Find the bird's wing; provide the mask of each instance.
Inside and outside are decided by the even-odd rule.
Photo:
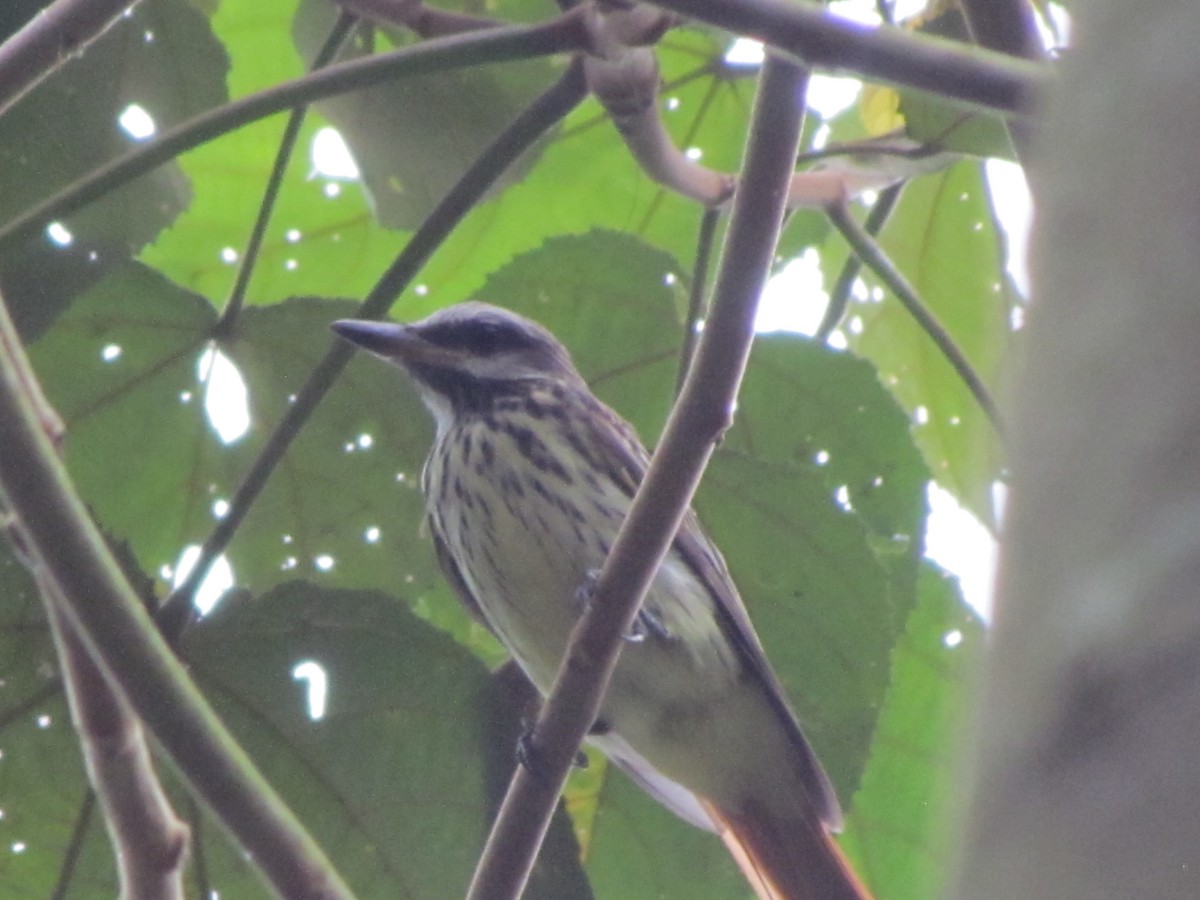
[[[486,628],[493,636],[498,637],[484,614],[481,606],[472,593],[461,574],[433,518],[429,517],[427,521],[432,538],[438,563],[444,575],[460,602],[473,619]]]
[[[720,552],[704,532],[694,511],[688,509],[673,543],[674,550],[707,589],[713,601],[717,622],[747,669],[758,681],[788,732],[799,762],[799,775],[814,809],[828,828],[837,832],[842,827],[842,814],[834,789],[802,731],[776,674],[770,665]],[[613,428],[593,426],[593,439],[607,447],[609,476],[632,498],[649,465],[649,457],[631,426],[605,405],[596,400],[596,417],[587,417],[584,421],[598,421],[599,416],[606,417]]]

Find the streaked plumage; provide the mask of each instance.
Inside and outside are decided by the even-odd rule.
[[[408,372],[436,420],[437,433],[422,476],[429,520],[440,564],[465,605],[499,637],[540,691],[548,692],[581,605],[580,588],[600,569],[649,460],[630,426],[592,395],[559,342],[544,328],[509,311],[468,302],[439,312],[414,326],[348,321],[334,323],[335,331]],[[689,513],[644,602],[639,638],[624,648],[592,739],[650,793],[690,822],[720,832],[761,896],[797,900],[860,900],[866,896],[828,836],[841,825],[836,795],[803,736],[767,661],[719,553]]]

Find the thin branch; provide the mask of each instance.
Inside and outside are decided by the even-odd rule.
[[[832,222],[850,245],[853,253],[882,280],[930,338],[958,375],[999,433],[1003,433],[1003,425],[998,409],[988,390],[953,338],[921,300],[918,293],[877,244],[842,204],[828,210]]]
[[[42,10],[0,46],[0,117],[27,93],[98,37],[139,0],[58,0]]]
[[[1032,61],[1039,61],[1045,59],[1045,51],[1038,31],[1034,9],[1028,0],[962,0],[961,4],[972,36],[980,45],[989,49]]]
[[[1029,114],[1050,83],[1050,73],[1047,67],[953,41],[909,33],[890,26],[868,26],[828,14],[815,6],[780,0],[656,0],[654,4],[736,33],[752,36],[814,68],[854,74],[885,83],[918,88],[962,104],[973,110],[1004,114]]]
[[[100,805],[115,857],[122,900],[184,900],[183,865],[189,840],[189,830],[172,809],[154,769],[143,728],[126,701],[96,665],[65,612],[65,603],[50,572],[40,566],[36,571],[64,678],[72,719],[79,736],[89,780]]]
[[[658,99],[662,89],[654,50],[648,45],[657,41],[672,19],[643,5],[627,6],[599,6],[585,21],[591,40],[583,66],[588,85],[615,124],[628,150],[649,178],[672,191],[710,207],[724,206],[734,194],[737,176],[703,166],[682,151],[667,131]],[[788,208],[823,208],[846,201],[868,189],[882,190],[902,177],[893,167],[852,165],[824,168],[793,174],[788,191]],[[925,152],[923,161],[914,165],[937,165],[937,158]],[[887,139],[885,146],[906,142],[901,139]],[[653,203],[646,216],[653,215]]]
[[[971,35],[980,46],[1031,61],[1044,61],[1046,55],[1038,30],[1034,10],[1028,0],[962,0],[962,7]],[[1008,122],[1011,139],[1019,157],[1026,157],[1033,137],[1033,129],[1030,122]]]
[[[55,677],[43,685],[21,702],[0,712],[0,732],[15,722],[21,720],[35,709],[50,699],[58,696],[62,690],[63,685],[60,679]]]
[[[717,227],[722,213],[719,209],[709,208],[703,211],[697,241],[697,250],[689,294],[689,304],[677,373],[675,394],[676,398],[681,391],[693,358],[706,299],[711,256]]]
[[[258,260],[267,227],[275,207],[281,186],[307,111],[307,104],[293,107],[284,129],[258,212],[244,251],[234,285],[220,318],[213,330],[213,337],[220,338],[230,334],[243,307],[247,289]],[[318,71],[329,65],[351,31],[356,21],[352,15],[343,12],[338,18],[310,66],[310,71]]]
[[[568,771],[584,735],[596,719],[621,646],[646,591],[681,522],[712,449],[726,427],[749,352],[757,301],[769,271],[784,212],[785,189],[798,146],[807,74],[793,64],[770,56],[763,68],[748,146],[742,186],[735,199],[711,312],[694,363],[646,475],[597,582],[595,597],[576,626],[554,685],[531,736],[539,764],[537,776],[518,766],[473,881],[468,900],[507,900],[518,896],[527,878]]]
[[[814,340],[824,344],[842,320],[848,307],[854,283],[861,271],[863,262],[859,255],[851,250],[830,293],[830,298],[822,319],[814,334]],[[864,232],[873,238],[879,233],[894,209],[902,190],[903,184],[897,184],[882,191],[867,216],[863,226]]]
[[[537,99],[480,155],[412,236],[407,245],[369,293],[356,314],[357,318],[380,319],[432,254],[510,165],[587,96],[579,62],[575,62],[553,86]],[[352,357],[355,349],[345,341],[335,340],[325,357],[315,367],[232,497],[228,511],[202,545],[201,551],[187,578],[172,593],[159,612],[163,617],[182,623],[188,619],[194,594],[216,559],[225,549],[292,441]]]
[[[393,78],[426,74],[456,68],[549,55],[579,48],[587,40],[578,13],[569,13],[535,26],[512,26],[448,37],[385,53],[341,63],[264,90],[198,115],[101,167],[0,227],[0,244],[33,235],[55,219],[63,217],[196,146],[265,117],[307,103],[370,86]]]
[[[50,900],[65,900],[69,891],[96,806],[96,795],[89,785],[84,795],[67,845],[61,859],[58,876]]]
[[[189,817],[192,828],[191,866],[193,873],[196,896],[206,899],[215,896],[211,886],[205,849],[205,843],[204,820],[201,808],[194,798],[188,797]]]
[[[67,617],[66,603],[55,576],[36,547],[36,539],[24,525],[18,511],[8,514],[5,528],[16,555],[28,566],[36,581],[62,673],[61,687],[65,688],[70,714],[79,740],[92,792],[99,799],[114,855],[122,900],[179,900],[183,899],[182,865],[188,842],[188,828],[174,813],[154,769],[142,727],[123,696],[96,665],[80,637],[75,623]],[[48,401],[33,370],[5,306],[0,301],[0,354],[8,365],[8,373],[57,462],[63,432],[61,419]],[[73,867],[77,848],[69,848],[60,883]]]
[[[721,205],[733,195],[734,177],[697,164],[680,151],[666,130],[657,101],[659,83],[657,62],[653,50],[644,46],[627,51],[617,62],[590,56],[585,58],[585,70],[589,87],[608,112],[634,158],[652,180],[684,196],[709,206]]]
[[[69,621],[106,677],[110,677],[189,783],[221,819],[233,837],[255,861],[261,873],[282,897],[310,900],[345,900],[352,896],[326,857],[222,725],[161,637],[80,500],[31,399],[9,340],[0,343],[0,484],[29,556],[43,564],[61,595]]]

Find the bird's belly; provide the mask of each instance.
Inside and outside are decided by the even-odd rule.
[[[447,545],[454,548],[461,573],[494,630],[540,691],[547,693],[551,685],[568,638],[584,606],[589,574],[602,566],[607,547],[600,535],[583,526],[572,505],[545,474],[518,473],[498,464],[486,478],[479,477],[463,491],[474,498],[468,503],[456,502],[456,514],[436,513]]]
[[[590,580],[602,566],[629,504],[628,498],[618,492],[569,502],[546,478],[523,473],[516,491],[517,474],[503,470],[475,488],[475,506],[462,516],[442,518],[447,541],[464,549],[458,556],[463,575],[493,628],[541,692],[549,692],[572,629],[584,609]],[[649,634],[625,646],[604,710],[614,727],[622,727],[621,719],[678,719],[685,716],[689,704],[729,689],[740,675],[740,664],[716,618],[709,594],[682,560],[672,553],[666,558],[649,591],[645,605],[667,630],[669,638]]]
[[[582,474],[564,467],[560,473],[531,466],[511,468],[497,456],[485,475],[470,469],[447,485],[441,495],[455,500],[433,505],[430,512],[469,589],[503,643],[543,695],[550,690],[572,629],[584,609],[589,578],[601,568],[629,507],[629,498],[610,483],[590,491],[580,491]],[[667,634],[649,633],[625,645],[602,709],[601,719],[663,771],[688,769],[691,757],[716,738],[746,686],[741,662],[719,622],[708,590],[678,555],[670,553],[657,574],[644,604]],[[439,473],[432,472],[429,480],[437,485]]]

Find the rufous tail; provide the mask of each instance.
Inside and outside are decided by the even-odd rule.
[[[736,811],[723,810],[706,803],[724,842],[761,900],[871,900],[871,895],[853,871],[824,824],[813,814],[782,819],[753,802]]]

